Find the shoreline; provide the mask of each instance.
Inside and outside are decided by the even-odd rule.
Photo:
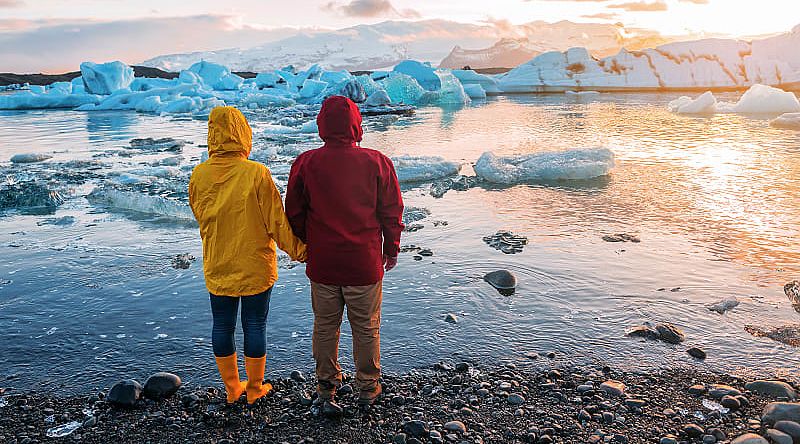
[[[515,364],[485,365],[438,363],[431,368],[384,376],[384,395],[371,409],[359,410],[350,377],[337,395],[337,401],[344,409],[343,418],[323,418],[314,401],[314,379],[293,371],[292,377],[271,381],[277,391],[250,408],[242,400],[231,406],[225,404],[221,383],[212,387],[185,385],[175,395],[160,401],[141,399],[131,409],[111,405],[106,394],[62,397],[0,389],[0,442],[21,444],[41,442],[130,443],[244,443],[267,442],[318,443],[327,442],[415,444],[424,442],[485,443],[659,443],[663,444],[728,442],[748,432],[766,434],[766,427],[761,423],[762,411],[771,402],[787,400],[759,389],[748,392],[748,379],[687,368],[675,368],[645,372],[626,372],[599,365],[573,366],[568,363],[543,369],[522,369]],[[82,425],[61,439],[46,437],[47,430],[67,424]],[[721,404],[732,408],[728,411],[721,410]]]

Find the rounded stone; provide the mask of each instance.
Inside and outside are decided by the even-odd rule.
[[[507,270],[498,270],[484,275],[484,280],[504,295],[509,295],[515,292],[517,285],[517,280],[514,274]]]
[[[779,421],[790,421],[800,423],[800,403],[773,402],[767,405],[762,412],[762,423],[767,426],[773,426]]]
[[[685,335],[679,328],[672,324],[667,323],[664,323],[656,325],[656,330],[659,334],[661,340],[668,343],[673,344],[679,344],[685,340]]]
[[[420,420],[413,420],[406,423],[403,429],[405,433],[413,437],[421,437],[429,434],[429,432],[426,423]]]
[[[609,380],[604,382],[600,385],[599,389],[611,396],[617,397],[623,395],[626,389],[625,384],[619,381],[613,380]]]
[[[800,443],[800,426],[797,422],[789,421],[778,421],[773,425],[774,429],[778,430],[792,437],[795,443]]]
[[[463,422],[459,421],[451,421],[444,424],[444,429],[448,431],[453,432],[466,433],[467,429],[465,424]]]
[[[159,372],[149,377],[144,386],[143,393],[148,399],[159,400],[171,397],[179,390],[182,384],[181,378],[174,374],[165,372]]]
[[[721,399],[720,404],[724,407],[731,410],[738,410],[741,406],[740,401],[736,398],[730,395],[726,395]]]
[[[707,355],[705,351],[697,347],[693,347],[689,349],[688,348],[687,352],[689,355],[697,359],[702,360],[706,359]]]
[[[745,389],[761,395],[787,399],[791,401],[798,399],[798,395],[796,391],[792,386],[785,382],[780,381],[758,380],[746,384]]]
[[[704,429],[698,425],[691,423],[692,424],[687,424],[683,426],[683,431],[688,437],[693,438],[699,438],[705,434]]]
[[[781,431],[774,429],[769,429],[766,431],[766,435],[769,439],[771,441],[776,444],[793,444],[793,438],[789,435]]]
[[[519,405],[524,404],[526,400],[525,399],[521,394],[516,393],[512,393],[508,398],[508,402],[513,405]]]
[[[295,370],[291,372],[290,377],[293,380],[297,382],[306,382],[306,379],[302,372],[298,371],[299,370]]]
[[[749,433],[738,437],[732,441],[732,444],[769,444],[767,440],[760,436],[752,433]]]
[[[108,394],[105,400],[114,405],[122,407],[133,407],[142,395],[143,388],[140,383],[132,379],[127,380],[121,381],[113,385]]]

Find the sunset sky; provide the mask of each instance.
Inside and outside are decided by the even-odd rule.
[[[270,35],[270,28],[295,27],[339,28],[364,23],[374,23],[390,19],[418,20],[435,18],[474,23],[503,20],[516,24],[537,20],[615,23],[620,22],[627,26],[646,28],[673,35],[701,33],[747,36],[788,31],[800,21],[797,0],[615,0],[414,0],[303,0],[296,1],[240,0],[225,2],[218,0],[0,0],[0,72],[5,70],[3,64],[14,55],[11,50],[30,54],[39,51],[46,55],[60,44],[104,45],[109,32],[114,29],[120,40],[134,46],[143,33],[150,37],[146,48],[136,48],[136,58],[145,53],[152,57],[166,52],[214,49],[239,46],[254,46],[265,40],[275,40],[280,34]],[[63,39],[64,33],[81,34],[82,39]],[[44,63],[29,69],[57,69]],[[157,33],[164,36],[152,41]],[[493,6],[491,10],[486,9],[487,2]],[[72,52],[76,48],[63,48]]]

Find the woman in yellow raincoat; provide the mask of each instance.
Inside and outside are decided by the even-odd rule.
[[[241,112],[232,107],[217,107],[209,115],[208,145],[209,159],[194,168],[189,185],[190,206],[199,224],[203,247],[203,259],[205,279],[210,296],[213,317],[212,344],[218,368],[226,388],[228,403],[235,402],[245,391],[250,404],[269,393],[273,386],[263,383],[266,357],[266,321],[272,287],[277,279],[276,244],[294,260],[306,261],[306,246],[293,234],[285,214],[280,194],[266,166],[248,159],[252,146],[252,130]],[[244,338],[245,367],[248,381],[240,381],[234,337],[240,300]]]

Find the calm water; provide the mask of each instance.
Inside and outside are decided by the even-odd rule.
[[[363,144],[390,154],[435,155],[464,162],[463,174],[472,174],[471,164],[486,150],[505,155],[601,146],[613,149],[619,162],[609,178],[587,182],[472,189],[435,199],[427,195],[429,184],[404,186],[406,205],[431,210],[422,230],[405,234],[403,242],[431,248],[436,255],[418,262],[409,254],[401,255],[399,268],[386,276],[383,333],[384,368],[391,373],[428,365],[457,353],[466,358],[516,362],[529,352],[557,351],[575,360],[638,368],[693,364],[711,370],[800,376],[798,350],[745,332],[744,325],[775,326],[799,321],[782,292],[783,283],[800,277],[798,192],[800,188],[800,133],[770,128],[766,117],[728,115],[694,118],[669,114],[664,106],[674,95],[608,95],[583,102],[560,96],[501,97],[463,109],[423,108],[412,118],[371,118]],[[0,173],[17,179],[49,179],[69,197],[55,214],[5,213],[0,224],[0,331],[0,385],[72,392],[103,388],[123,377],[142,378],[157,370],[175,371],[190,382],[213,382],[217,379],[210,346],[210,314],[199,261],[185,271],[171,268],[170,257],[185,252],[201,257],[200,236],[190,222],[111,208],[85,197],[96,186],[104,187],[122,172],[153,173],[151,165],[175,154],[144,154],[125,149],[132,137],[171,137],[193,142],[184,148],[179,169],[140,192],[166,196],[182,206],[188,172],[204,152],[205,122],[148,116],[129,113],[31,112],[0,113]],[[269,315],[268,371],[275,377],[294,369],[311,370],[311,310],[303,266],[282,270]],[[311,135],[262,135],[268,123],[298,124],[303,115],[248,114],[258,135],[254,157],[265,161],[281,183],[295,154],[318,143]],[[710,358],[697,364],[679,347],[625,339],[625,329],[644,321],[676,323],[686,331],[688,344],[705,348]],[[523,254],[505,255],[483,244],[482,237],[504,228],[531,239]],[[502,297],[481,280],[484,273],[500,268],[514,270],[520,283],[516,296]],[[54,158],[43,164],[13,167],[6,161],[13,153],[48,153]],[[709,311],[705,306],[731,296],[737,296],[742,304],[723,316]],[[642,243],[605,243],[600,236],[617,232],[638,233]],[[349,333],[343,335],[342,362],[350,361]],[[442,321],[447,312],[459,315],[457,326]]]

